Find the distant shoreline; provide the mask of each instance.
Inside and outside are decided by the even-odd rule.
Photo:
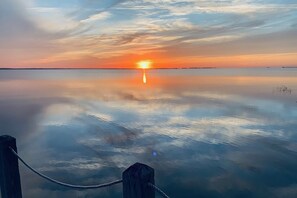
[[[0,68],[0,70],[143,70],[140,68]],[[156,70],[161,69],[159,70],[176,69],[217,69],[217,67],[190,67],[180,68],[177,67],[173,68],[150,68],[146,70]]]
[[[173,68],[151,68],[147,70],[170,70],[174,69],[178,70],[193,69],[250,69],[265,68],[270,69],[274,68],[293,69],[297,69],[297,66],[285,66],[281,67],[185,67],[181,68],[177,67]],[[0,70],[142,70],[139,68],[0,68]]]

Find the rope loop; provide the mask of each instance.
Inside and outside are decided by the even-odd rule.
[[[122,180],[116,180],[112,182],[102,184],[92,185],[86,185],[88,186],[81,185],[77,185],[65,183],[54,179],[41,173],[32,167],[23,160],[15,151],[15,150],[10,147],[9,148],[12,152],[26,167],[39,176],[49,181],[58,185],[74,189],[81,190],[92,189],[96,189],[110,186],[121,183],[124,181]],[[151,187],[156,191],[162,196],[165,198],[170,198],[169,196],[165,194],[162,190],[153,184],[152,183],[148,183],[148,186]]]
[[[13,154],[29,169],[36,174],[45,179],[49,181],[58,185],[66,187],[80,190],[91,189],[96,189],[111,186],[117,184],[122,183],[122,180],[118,180],[111,182],[102,184],[92,185],[83,186],[85,185],[75,185],[62,182],[49,177],[39,172],[35,169],[33,168],[22,159],[11,147],[9,147]]]

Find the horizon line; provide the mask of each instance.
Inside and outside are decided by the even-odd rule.
[[[74,68],[58,67],[52,67],[54,68],[48,67],[44,68],[26,67],[22,68],[14,67],[13,68],[5,67],[1,68],[0,66],[0,70],[143,70],[139,68],[108,68],[102,67],[94,68],[72,67]],[[258,68],[297,68],[297,66],[261,66],[257,67],[255,66],[253,67],[178,67],[166,68],[162,67],[158,68],[149,68],[146,70],[156,70],[160,69],[161,70],[180,69],[246,69],[251,68],[249,69]]]

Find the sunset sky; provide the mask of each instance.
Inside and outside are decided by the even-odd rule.
[[[0,0],[0,68],[21,68],[25,67],[44,68],[50,67],[69,68],[136,68],[139,60],[152,60],[154,68],[163,67],[224,67],[297,66],[297,0]]]

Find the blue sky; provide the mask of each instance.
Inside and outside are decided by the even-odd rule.
[[[27,0],[1,0],[0,5],[0,53],[0,67],[135,67],[135,62],[144,59],[151,59],[154,63],[154,67],[168,67],[209,66],[221,67],[278,66],[296,66],[297,60],[297,3],[293,1],[263,0],[225,0],[221,1],[189,0],[69,0],[62,1]]]

